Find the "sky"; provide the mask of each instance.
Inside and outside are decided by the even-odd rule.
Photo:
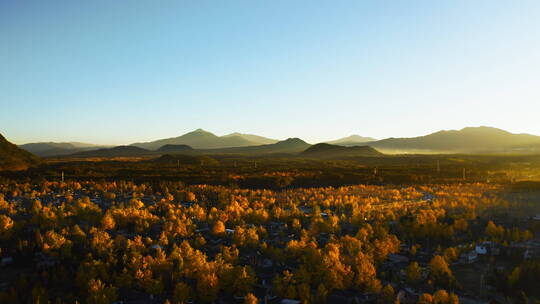
[[[460,129],[467,126],[493,126],[517,133],[540,134],[540,0],[501,1],[493,0],[397,1],[152,1],[144,0],[112,1],[0,0],[0,133],[16,144],[43,141],[75,141],[102,144],[126,144],[176,136],[200,128],[222,135],[234,132],[250,133],[278,139],[298,137],[313,143],[356,134],[378,138],[419,136],[443,129]]]

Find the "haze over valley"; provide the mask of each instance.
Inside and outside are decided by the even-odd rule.
[[[147,155],[165,153],[193,153],[216,154],[225,153],[248,154],[295,153],[302,152],[312,144],[306,142],[301,139],[292,137],[284,140],[278,140],[250,134],[233,133],[225,136],[218,136],[202,129],[197,130],[172,138],[161,139],[149,142],[139,143],[134,143],[128,146],[109,147],[91,144],[75,143],[57,143],[51,142],[22,144],[18,147],[42,157],[66,156],[126,156]],[[369,146],[387,154],[450,154],[454,153],[481,154],[512,153],[516,154],[540,152],[540,136],[525,134],[514,134],[500,129],[489,127],[469,127],[459,130],[439,131],[428,135],[409,138],[390,138],[379,140],[369,137],[354,135],[335,140],[327,141],[328,144],[347,147],[360,146]]]

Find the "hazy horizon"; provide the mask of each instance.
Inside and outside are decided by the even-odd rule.
[[[516,133],[540,134],[540,38],[539,1],[458,1],[385,3],[381,2],[315,2],[311,1],[258,3],[246,1],[222,2],[131,2],[3,1],[0,7],[0,133],[16,144],[47,141],[64,142],[73,141],[108,145],[127,144],[177,136],[201,128],[220,136],[234,132],[247,133],[278,139],[294,136],[312,143],[337,139],[354,134],[376,138],[421,136],[437,131],[474,126],[490,126]]]
[[[255,135],[281,141],[291,138],[299,138],[311,144],[323,143],[346,138],[357,135],[368,138],[373,137],[360,134],[349,134],[334,138],[329,138],[318,141],[311,141],[292,134],[289,136],[282,138],[274,138],[259,134],[239,132],[234,132],[223,134],[218,134],[210,130],[202,128],[197,128],[173,136],[154,138],[148,140],[120,143],[106,143],[84,142],[77,140],[64,140],[52,141],[48,140],[42,141],[37,141],[20,143],[7,139],[18,145],[37,143],[53,142],[58,143],[68,143],[91,144],[107,146],[124,145],[129,145],[139,143],[151,142],[162,139],[179,137],[188,133],[199,131],[209,132],[220,137],[236,133],[248,135]],[[434,131],[434,132],[404,137],[402,138],[411,138],[423,136],[442,131],[458,131],[467,128],[476,128],[483,127],[501,129],[491,126],[467,126],[457,129],[443,129]],[[502,130],[515,134],[527,134],[529,135],[540,136],[540,134],[536,134],[521,132],[511,132],[507,130]],[[375,141],[391,138],[397,136],[389,136],[382,138],[374,138]]]

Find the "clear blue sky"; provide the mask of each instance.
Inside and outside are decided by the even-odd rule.
[[[42,141],[78,141],[109,144],[124,144],[180,135],[197,128],[203,128],[219,135],[235,132],[252,133],[280,139],[295,136],[314,142],[356,134],[381,138],[392,136],[418,136],[442,129],[459,129],[466,126],[490,125],[514,132],[540,133],[540,1],[469,1],[252,1],[95,1],[30,1],[0,0],[0,132],[15,143]]]

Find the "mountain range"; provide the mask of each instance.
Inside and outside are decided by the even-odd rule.
[[[63,142],[59,143],[53,142],[40,142],[36,143],[31,143],[20,145],[19,147],[25,150],[34,154],[42,157],[57,156],[67,155],[79,152],[86,151],[94,150],[102,148],[106,148],[109,146],[91,144],[76,142]]]
[[[275,143],[278,141],[260,136],[248,134],[234,133],[227,135],[221,137],[202,129],[198,129],[177,137],[162,139],[150,142],[142,143],[134,143],[133,146],[151,150],[155,150],[165,145],[187,145],[196,149],[213,149],[239,147],[252,146]]]
[[[152,153],[149,150],[134,146],[118,146],[110,148],[103,148],[95,150],[83,151],[68,155],[71,157],[85,158],[94,157],[129,157],[142,156],[147,155]]]
[[[222,136],[223,138],[240,137],[245,139],[253,143],[258,144],[273,144],[278,142],[279,140],[268,138],[261,136],[251,134],[247,134],[239,133],[235,132],[227,135]]]
[[[312,146],[299,138],[291,138],[281,141],[251,134],[234,133],[223,136],[218,136],[202,129],[198,129],[180,136],[112,148],[88,144],[74,143],[36,143],[21,145],[20,147],[39,156],[68,156],[86,157],[90,155],[99,156],[123,156],[163,154],[259,154],[282,153],[301,153]],[[540,137],[528,134],[514,134],[500,129],[489,127],[469,127],[459,130],[445,130],[423,136],[406,138],[391,138],[376,140],[372,138],[355,135],[327,142],[328,145],[318,146],[314,148],[319,154],[323,150],[340,155],[354,154],[358,151],[340,149],[338,153],[338,147],[368,146],[384,153],[418,153],[422,154],[429,153],[540,153]],[[315,153],[311,151],[304,155]]]
[[[331,141],[326,142],[326,143],[335,145],[348,146],[354,146],[363,144],[363,143],[376,141],[376,139],[371,137],[365,137],[358,135],[352,135],[347,137]]]
[[[288,139],[271,144],[260,145],[256,145],[241,147],[237,147],[217,149],[210,149],[202,151],[207,154],[215,153],[230,154],[259,154],[294,153],[298,153],[303,151],[311,146],[311,145],[302,140],[298,138],[288,138]]]
[[[540,144],[540,137],[528,134],[514,134],[500,129],[489,127],[469,127],[459,130],[445,130],[437,132],[424,136],[408,138],[391,138],[365,143],[365,144],[389,153],[489,153],[520,152],[540,152],[534,149],[534,144]]]
[[[175,145],[167,144],[156,150],[145,149],[137,146],[120,146],[111,148],[107,148],[90,151],[85,151],[72,154],[68,157],[84,158],[93,157],[116,157],[145,156],[171,154],[176,155],[180,154],[187,155],[222,154],[228,154],[257,155],[283,153],[289,154],[299,153],[312,146],[298,138],[292,138],[286,140],[277,142],[273,144],[260,145],[240,147],[210,149],[194,149],[187,145]]]

